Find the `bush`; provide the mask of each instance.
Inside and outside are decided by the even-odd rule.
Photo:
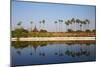
[[[82,30],[78,30],[75,32],[84,32]]]
[[[94,30],[93,28],[92,32],[96,32],[95,28]]]
[[[68,29],[68,32],[75,32],[71,29]]]
[[[86,30],[84,31],[86,32],[90,32],[92,31],[88,29]]]
[[[45,30],[41,29],[40,32],[47,32],[47,30]]]
[[[22,28],[20,29],[16,29],[13,31],[12,32],[12,37],[19,37],[17,38],[22,37],[27,37],[28,35],[27,36],[28,31]]]

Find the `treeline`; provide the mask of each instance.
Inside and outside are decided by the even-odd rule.
[[[75,37],[80,36],[95,36],[95,30],[91,30],[81,31],[80,30],[74,31],[70,29],[69,28],[68,32],[54,32],[40,31],[36,32],[32,31],[29,31],[25,29],[21,28],[22,29],[16,29],[13,31],[12,32],[12,37],[19,37],[17,38],[22,37],[60,37],[73,36],[77,36]]]
[[[35,21],[30,21],[30,29],[25,29],[22,25],[23,22],[22,21],[18,22],[17,27],[13,30],[11,31],[12,35],[12,37],[43,37],[48,36],[46,37],[54,36],[50,33],[47,33],[50,31],[46,30],[45,26],[46,20],[42,19],[44,20],[39,21],[40,25],[40,28],[39,26],[40,29],[37,29],[37,27],[34,22]],[[55,31],[52,32],[54,33],[55,32],[56,33],[57,32],[61,33],[62,32],[63,34],[62,27],[63,22],[66,26],[65,30],[66,28],[66,32],[77,32],[75,33],[80,32],[96,32],[96,30],[95,29],[91,30],[88,28],[90,23],[90,20],[86,19],[82,20],[73,18],[65,21],[61,19],[59,19],[56,21],[54,21],[55,27],[54,26]],[[82,28],[83,26],[87,26],[87,30],[85,27],[84,31]],[[73,23],[74,27],[69,26],[72,25]],[[33,24],[35,26],[33,29]],[[77,28],[75,27],[80,26]],[[79,35],[78,33],[77,35]],[[47,34],[44,34],[45,33]]]

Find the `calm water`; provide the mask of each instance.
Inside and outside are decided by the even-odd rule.
[[[44,64],[59,63],[67,63],[72,62],[87,61],[95,61],[96,59],[96,45],[94,44],[72,44],[64,43],[50,42],[52,43],[48,42],[50,43],[46,42],[12,42],[11,51],[11,64],[14,65],[31,65],[40,64]]]

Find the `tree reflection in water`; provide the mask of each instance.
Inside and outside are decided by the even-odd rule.
[[[81,50],[75,51],[67,49],[67,46],[66,49],[65,54],[68,56],[74,57],[78,56],[76,57],[85,56],[90,56],[90,52],[88,50],[88,46],[92,45],[88,43],[84,44],[76,44],[76,45],[80,45],[81,46],[80,49]],[[75,46],[75,44],[74,45],[72,44],[67,44],[66,42],[66,45],[70,46],[72,50],[73,46]]]
[[[46,56],[45,48],[49,44],[49,42],[20,42],[20,41],[12,42],[12,47],[14,47],[16,49],[16,52],[18,55],[21,55],[21,51],[24,48],[28,47],[29,46],[30,49],[31,49],[31,52],[29,53],[30,55],[36,55],[36,54],[39,54],[39,56]],[[90,56],[90,52],[87,49],[90,44],[86,44],[86,45],[84,44],[83,45],[85,45],[85,47],[82,46],[82,47],[80,47],[80,50],[78,50],[77,52],[72,50],[72,49],[75,44],[74,45],[70,43],[70,44],[68,44],[66,43],[66,50],[65,53],[63,52],[63,47],[61,47],[61,45],[58,44],[55,44],[56,45],[56,47],[58,50],[54,51],[54,55],[56,55],[56,56],[63,56],[63,55],[71,56],[71,57],[76,57],[77,56],[77,57],[83,56],[84,55],[84,56]],[[68,47],[72,47],[70,49],[67,49]],[[82,44],[78,44],[78,45],[82,45]],[[37,50],[40,52],[38,53]],[[84,51],[83,49],[85,49]],[[39,48],[38,47],[39,47]],[[37,49],[38,48],[38,49]],[[34,52],[33,51],[34,51]]]
[[[18,41],[16,42],[11,42],[13,43],[12,46],[13,47],[16,49],[16,53],[19,55],[21,55],[21,50],[29,45],[27,44],[29,43],[26,43]]]
[[[61,45],[60,47],[59,45],[59,55],[57,56],[63,56],[62,49]]]
[[[37,52],[37,49],[39,46],[42,47],[46,46],[48,44],[45,42],[30,42],[30,46],[32,50],[31,52],[32,55],[34,53],[35,56]],[[38,54],[41,56],[45,56],[45,53],[43,52]],[[32,53],[33,50],[34,52]],[[33,49],[33,48],[34,48],[35,49]],[[40,52],[41,52],[41,51],[40,50]]]
[[[75,57],[76,56],[80,57],[80,56],[84,55],[85,56],[89,56],[90,54],[90,52],[85,50],[83,51],[81,48],[80,51],[76,52],[70,50],[66,50],[65,54],[69,56]]]

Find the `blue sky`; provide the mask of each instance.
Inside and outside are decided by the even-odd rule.
[[[33,27],[36,25],[39,30],[40,26],[39,21],[40,21],[44,19],[45,19],[46,23],[45,22],[45,27],[47,30],[52,32],[53,31],[59,31],[57,30],[56,30],[58,27],[57,23],[55,26],[54,21],[55,21],[59,19],[63,19],[64,21],[72,18],[76,18],[76,19],[78,18],[83,20],[85,19],[89,19],[90,21],[90,25],[88,26],[84,26],[84,29],[88,27],[90,29],[95,29],[95,6],[88,6],[84,5],[86,6],[77,5],[61,4],[44,3],[28,2],[19,2],[13,1],[12,4],[12,29],[14,29],[19,21],[23,21],[22,26],[27,29],[31,28],[30,27],[30,21],[33,21],[34,22]],[[64,22],[61,24],[62,28],[61,26],[62,31],[66,31],[66,28],[68,28],[64,23]],[[74,29],[75,27],[74,25],[70,25],[70,27]],[[76,26],[77,28],[80,26]],[[55,28],[56,26],[56,29]]]

